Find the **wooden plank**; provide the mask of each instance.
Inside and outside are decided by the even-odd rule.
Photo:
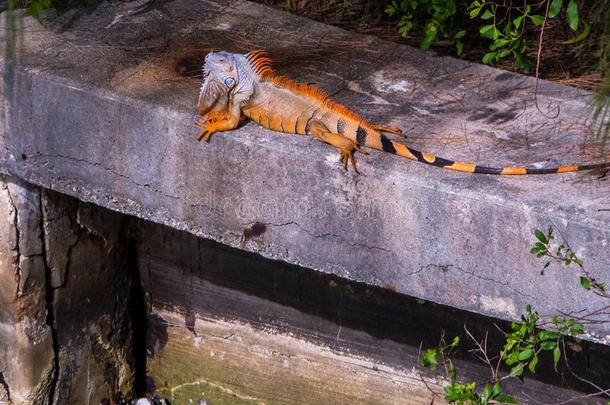
[[[318,345],[292,335],[258,330],[249,325],[236,321],[224,321],[216,319],[196,319],[194,326],[190,330],[184,327],[187,320],[184,316],[157,308],[152,308],[157,316],[152,328],[167,337],[166,344],[149,359],[147,368],[158,386],[158,392],[178,404],[196,403],[203,398],[211,404],[323,404],[415,404],[430,403],[433,398],[432,389],[438,392],[442,391],[439,381],[425,377],[426,383],[416,370],[388,367],[366,358],[335,351],[331,348]]]

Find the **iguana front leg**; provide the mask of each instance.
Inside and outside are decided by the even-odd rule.
[[[209,114],[204,118],[209,119],[207,122],[202,122],[196,119],[194,124],[203,129],[198,133],[197,140],[199,141],[203,138],[208,143],[213,133],[235,129],[239,124],[242,118],[241,108],[237,107],[233,107],[230,111]]]
[[[225,111],[221,112],[210,112],[204,115],[203,114],[203,118],[207,123],[215,122],[228,119],[231,117],[230,113],[229,113]]]
[[[310,126],[309,131],[314,137],[339,149],[340,153],[341,162],[343,165],[345,170],[347,170],[347,165],[350,161],[356,173],[359,173],[357,169],[354,157],[354,153],[357,151],[367,155],[369,154],[361,148],[358,144],[346,137],[340,134],[331,132],[321,121],[313,121]]]

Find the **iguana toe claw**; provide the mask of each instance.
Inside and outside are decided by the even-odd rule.
[[[357,144],[355,144],[348,147],[345,147],[340,150],[340,159],[345,171],[347,171],[347,166],[350,161],[355,172],[359,174],[356,164],[354,156],[355,151],[357,151],[368,155],[368,153],[360,148]]]

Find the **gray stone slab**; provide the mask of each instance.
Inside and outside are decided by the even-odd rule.
[[[454,173],[376,152],[358,158],[362,176],[340,169],[337,152],[313,139],[271,132],[250,122],[233,132],[214,135],[210,144],[195,143],[197,128],[193,125],[199,80],[188,75],[198,70],[201,57],[210,49],[237,51],[266,48],[277,61],[277,70],[290,77],[319,84],[337,99],[372,121],[398,126],[407,131],[406,143],[452,159],[504,165],[576,163],[598,160],[596,147],[580,145],[588,116],[590,93],[542,81],[538,90],[539,111],[534,105],[534,81],[529,78],[344,31],[243,1],[197,1],[173,0],[154,8],[140,7],[141,2],[103,4],[92,10],[45,16],[44,26],[25,18],[18,65],[12,80],[12,94],[4,90],[4,120],[0,125],[0,169],[28,181],[94,203],[270,257],[448,305],[496,317],[515,319],[529,302],[544,315],[601,307],[602,300],[580,289],[576,272],[552,267],[543,278],[538,274],[542,264],[529,254],[533,228],[558,227],[583,259],[588,270],[600,280],[609,280],[610,182],[589,173],[512,178]],[[609,339],[610,324],[591,325],[592,338]]]

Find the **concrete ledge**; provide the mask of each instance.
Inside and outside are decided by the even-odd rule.
[[[441,58],[366,36],[356,35],[243,1],[192,2],[176,0],[157,8],[139,8],[140,3],[106,3],[92,11],[76,11],[60,16],[47,15],[44,27],[27,18],[11,95],[4,93],[4,119],[0,125],[0,170],[36,184],[131,215],[153,221],[263,255],[439,303],[505,319],[517,318],[528,302],[544,314],[576,311],[601,305],[601,301],[579,288],[577,275],[565,269],[550,269],[544,277],[539,276],[540,263],[529,255],[533,229],[553,225],[561,230],[582,256],[589,271],[599,279],[608,281],[610,218],[610,183],[587,173],[525,178],[503,178],[453,173],[378,153],[359,159],[362,176],[340,169],[336,152],[312,139],[270,132],[250,122],[234,132],[216,135],[210,144],[196,144],[193,122],[199,82],[188,75],[198,68],[199,58],[212,48],[240,51],[266,47],[278,60],[277,69],[288,76],[315,83],[370,120],[402,127],[408,134],[407,143],[449,158],[501,165],[533,163],[556,164],[592,161],[596,150],[577,147],[587,116],[588,93],[542,81],[538,103],[552,115],[558,105],[559,117],[549,120],[534,108],[532,79],[449,58]],[[590,327],[599,339],[610,334],[610,323]]]

